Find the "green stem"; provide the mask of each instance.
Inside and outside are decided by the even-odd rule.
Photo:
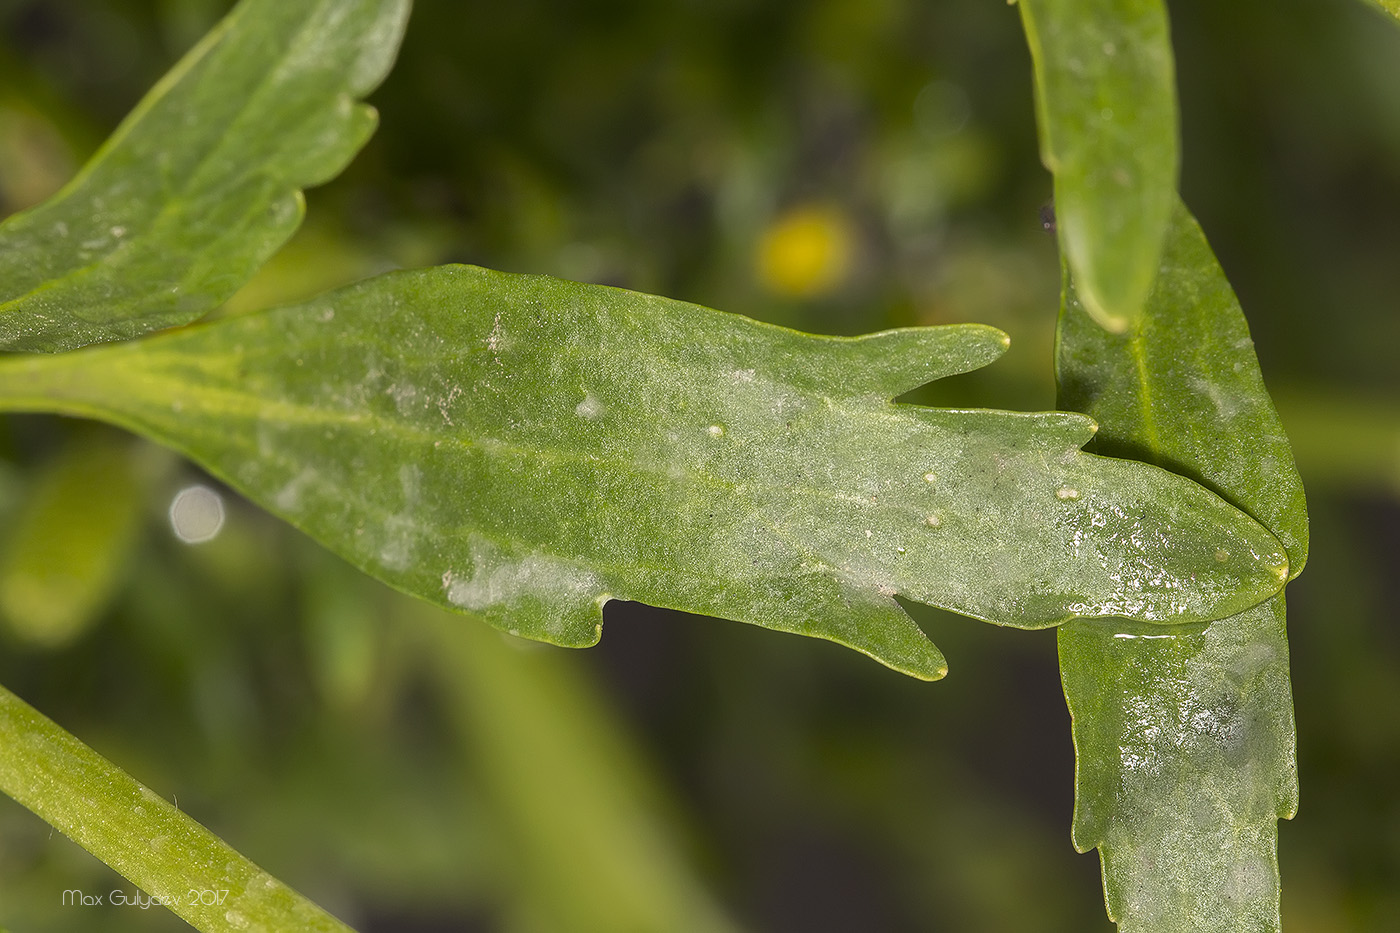
[[[201,931],[349,931],[348,927],[258,867],[213,834],[0,685],[0,790],[21,803]]]

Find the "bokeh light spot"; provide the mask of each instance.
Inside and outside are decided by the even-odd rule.
[[[791,297],[813,297],[828,293],[842,284],[850,273],[854,251],[855,238],[850,220],[844,212],[836,207],[809,205],[791,210],[778,218],[765,232],[759,245],[758,270],[761,283],[772,292]]]
[[[185,544],[198,544],[212,540],[221,530],[225,517],[225,511],[222,497],[215,491],[203,485],[194,485],[181,490],[174,498],[170,507],[169,516],[173,532]]]

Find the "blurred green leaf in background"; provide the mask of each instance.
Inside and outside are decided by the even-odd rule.
[[[115,588],[123,576],[140,532],[146,481],[138,454],[147,452],[126,439],[103,433],[76,436],[42,471],[18,512],[8,523],[6,550],[0,558],[0,614],[15,637],[40,647],[60,648],[80,637],[104,612]]]

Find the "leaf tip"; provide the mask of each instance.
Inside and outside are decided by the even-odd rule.
[[[1090,289],[1080,286],[1079,296],[1082,306],[1086,312],[1098,325],[1111,334],[1118,335],[1124,334],[1134,322],[1134,316],[1108,310],[1098,296]]]
[[[947,662],[935,647],[934,652],[937,656],[937,660],[926,663],[920,663],[912,665],[892,665],[887,659],[875,658],[900,673],[924,682],[936,682],[946,678],[949,669]]]

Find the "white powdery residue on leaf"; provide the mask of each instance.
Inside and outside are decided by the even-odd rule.
[[[421,530],[420,524],[407,515],[392,515],[384,521],[382,543],[379,553],[379,561],[390,570],[401,571],[406,569],[412,564]]]
[[[417,502],[421,491],[423,474],[421,468],[416,464],[403,464],[399,470],[399,478],[405,504],[412,504]]]
[[[447,387],[446,393],[437,400],[437,406],[444,421],[448,426],[455,426],[450,413],[451,409],[457,398],[463,394],[463,388],[459,385],[454,384]]]
[[[394,401],[399,414],[406,415],[410,413],[418,393],[417,388],[411,384],[393,383],[385,391]]]
[[[588,420],[593,420],[599,417],[603,413],[604,407],[595,395],[591,392],[586,392],[584,399],[577,404],[575,408],[575,413],[581,417]]]
[[[1238,414],[1244,402],[1242,398],[1229,392],[1214,381],[1199,377],[1191,377],[1190,382],[1193,388],[1199,393],[1209,398],[1216,409],[1220,417],[1228,419]]]
[[[494,361],[497,365],[501,365],[498,354],[503,345],[502,314],[498,311],[495,315],[492,328],[486,339],[486,347],[492,353]],[[465,309],[466,313],[470,313],[470,309]]]
[[[314,468],[306,467],[284,485],[274,495],[274,503],[277,508],[285,512],[293,512],[301,508],[304,491],[318,479],[318,473]]]
[[[484,610],[492,607],[516,604],[525,599],[560,604],[561,610],[576,610],[582,604],[595,602],[604,589],[603,581],[594,573],[562,560],[539,555],[529,555],[519,560],[507,560],[498,549],[478,539],[471,546],[473,565],[469,576],[462,576],[450,570],[442,575],[443,588],[448,601],[453,605],[466,610]]]

